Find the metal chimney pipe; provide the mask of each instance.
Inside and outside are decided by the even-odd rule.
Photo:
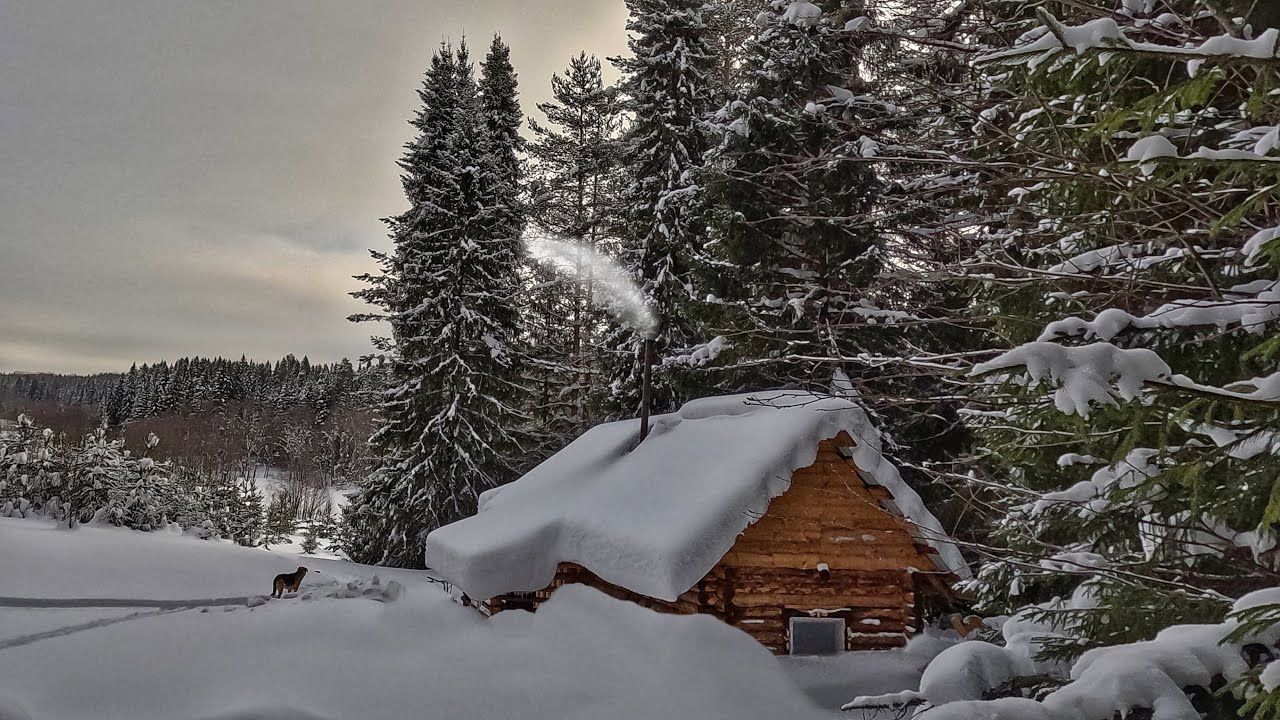
[[[642,385],[640,442],[644,441],[648,436],[650,428],[651,381],[653,344],[652,338],[645,337],[642,344]]]

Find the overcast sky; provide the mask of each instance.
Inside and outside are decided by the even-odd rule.
[[[389,245],[379,219],[404,207],[396,165],[421,76],[441,39],[468,36],[478,61],[495,31],[510,43],[527,114],[548,94],[549,77],[581,49],[606,57],[625,49],[624,0],[373,0],[205,0],[0,0],[0,370],[117,371],[138,363],[198,354],[274,359],[290,352],[324,362],[367,352],[371,329],[344,321],[361,306],[345,294],[359,285],[349,276],[374,269],[366,250]]]

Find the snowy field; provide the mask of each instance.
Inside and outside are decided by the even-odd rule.
[[[43,521],[0,519],[0,720],[97,718],[180,719],[499,718],[828,718],[841,715],[830,709],[851,697],[916,687],[918,665],[899,653],[856,654],[826,659],[775,659],[747,636],[708,617],[663,616],[577,586],[564,589],[536,615],[513,611],[487,620],[455,602],[424,573],[368,567],[331,559],[305,558],[181,536],[89,527],[70,532]],[[248,608],[245,598],[267,594],[272,577],[301,563],[312,569],[298,595]],[[65,607],[88,597],[100,607]],[[403,593],[387,592],[393,581],[403,586]]]

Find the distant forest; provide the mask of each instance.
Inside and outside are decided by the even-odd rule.
[[[133,366],[127,372],[86,375],[0,373],[0,419],[12,421],[22,412],[72,444],[105,424],[109,436],[120,438],[135,452],[141,451],[152,432],[162,441],[151,455],[202,475],[251,479],[270,468],[285,485],[318,490],[346,486],[361,475],[366,463],[365,441],[372,430],[373,416],[362,396],[378,385],[378,367],[357,367],[345,359],[335,364],[317,364],[289,355],[275,362],[194,357]]]
[[[309,406],[322,415],[365,388],[360,377],[368,377],[370,373],[359,374],[349,360],[344,359],[338,363],[313,365],[305,355],[300,361],[292,354],[274,363],[251,361],[242,356],[240,360],[194,357],[130,367],[129,372],[80,375],[17,373],[0,374],[0,408],[16,408],[32,402],[92,407],[97,418],[116,428],[128,421],[230,401],[252,401],[277,406]]]

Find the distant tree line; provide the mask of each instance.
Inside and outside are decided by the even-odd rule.
[[[267,407],[309,407],[322,419],[339,406],[355,404],[357,395],[374,386],[368,368],[357,370],[347,358],[333,364],[312,364],[306,356],[300,360],[291,354],[273,363],[239,359],[193,357],[132,366],[127,372],[78,375],[19,373],[0,374],[0,409],[20,409],[26,404],[43,402],[94,408],[109,427],[120,427],[129,421],[180,411],[201,410],[215,404],[242,400]]]
[[[0,407],[13,407],[24,402],[50,402],[58,404],[100,407],[123,377],[121,373],[103,373],[88,375],[67,375],[47,373],[0,373]]]
[[[96,519],[139,529],[154,529],[162,520],[252,545],[283,538],[299,523],[324,528],[333,514],[332,499],[368,474],[366,441],[372,430],[372,415],[362,394],[377,386],[378,367],[355,368],[349,361],[320,365],[290,355],[274,363],[197,357],[134,366],[126,373],[92,375],[0,374],[0,468],[11,476],[0,498],[9,513],[50,515],[71,523]],[[92,488],[84,494],[71,489]],[[271,489],[265,497],[259,487]]]

